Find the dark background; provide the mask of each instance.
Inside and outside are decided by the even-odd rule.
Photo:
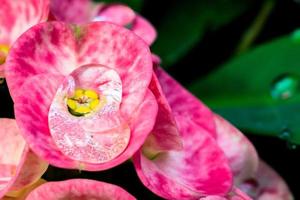
[[[254,2],[241,17],[224,26],[216,31],[207,31],[202,40],[191,49],[187,54],[174,65],[168,68],[168,72],[184,85],[188,86],[192,81],[204,76],[212,70],[231,57],[239,41],[237,38],[240,38],[244,31],[254,19],[258,12],[262,1],[252,1]],[[261,158],[271,165],[286,181],[294,195],[296,199],[300,199],[300,194],[298,185],[300,184],[300,165],[298,161],[300,157],[300,147],[295,149],[289,148],[285,141],[275,138],[253,135],[250,133],[246,133],[248,138],[253,142]],[[128,162],[113,169],[102,172],[95,173],[58,169],[51,166],[43,178],[49,180],[61,180],[81,177],[101,180],[116,184],[121,186],[139,199],[161,199],[154,195],[143,186],[138,179],[131,163]],[[255,41],[255,44],[259,44],[271,39],[291,32],[300,26],[300,5],[296,1],[288,0],[278,0],[269,18],[261,32]],[[159,26],[161,17],[165,14],[173,3],[181,0],[146,0],[140,13],[153,23],[155,27]],[[6,117],[13,118],[13,106],[5,82],[0,87],[0,100],[1,104],[0,117]],[[226,36],[225,40],[222,36]],[[186,0],[193,2],[193,0]]]

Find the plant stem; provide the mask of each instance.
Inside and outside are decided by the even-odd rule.
[[[246,31],[242,37],[240,42],[236,50],[236,54],[239,54],[244,52],[252,45],[256,38],[258,36],[267,20],[275,4],[275,1],[273,0],[265,0],[258,14],[254,20],[251,25]]]

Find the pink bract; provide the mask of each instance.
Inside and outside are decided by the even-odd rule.
[[[149,158],[140,151],[134,157],[134,163],[138,174],[145,186],[161,197],[168,199],[198,199],[203,196],[210,195],[225,195],[231,190],[232,184],[232,175],[231,170],[225,155],[219,147],[215,139],[216,135],[214,117],[210,110],[194,97],[185,90],[161,70],[156,73],[162,86],[162,90],[166,97],[167,102],[170,106],[177,125],[183,146],[182,149],[175,148],[160,152],[153,158]],[[168,141],[167,134],[164,139],[160,139],[161,143]],[[157,138],[154,132],[152,135]]]
[[[259,161],[259,167],[255,175],[253,178],[246,180],[242,183],[239,186],[239,188],[249,194],[253,199],[262,200],[292,200],[294,199],[288,187],[282,178],[270,167],[263,161]]]
[[[135,200],[136,198],[120,187],[110,184],[103,182],[85,179],[71,179],[71,180],[56,182],[49,182],[42,185],[37,188],[28,195],[27,200],[45,200],[43,199],[52,200],[68,199],[77,200],[120,200]]]
[[[0,198],[2,198],[7,192],[11,192],[20,190],[25,187],[37,181],[47,169],[48,165],[47,163],[41,160],[34,154],[30,151],[25,141],[21,135],[17,126],[15,120],[2,118],[0,121],[0,185]]]
[[[163,71],[159,67],[156,71],[157,78],[161,84],[163,93],[165,95],[179,129],[179,133],[183,143],[183,149],[169,149],[165,151],[158,150],[156,156],[150,158],[147,154],[150,145],[143,146],[143,149],[134,155],[134,163],[138,174],[144,185],[158,195],[167,199],[198,199],[205,196],[212,198],[215,196],[217,198],[225,197],[231,199],[250,199],[245,195],[227,196],[232,193],[234,183],[239,183],[255,174],[258,166],[258,157],[254,148],[248,140],[236,129],[226,121],[220,117],[214,114],[203,104]],[[158,139],[163,143],[169,140],[170,134],[164,136],[164,139]],[[153,130],[151,137],[158,138]],[[155,152],[156,146],[154,145],[150,151]]]
[[[1,46],[6,46],[8,49],[12,44],[21,34],[34,25],[47,20],[49,9],[49,0],[19,0],[15,1],[7,0],[0,0],[0,30],[0,77],[4,77],[4,66],[1,62],[2,58],[3,60],[7,56],[2,54],[5,53],[1,51]]]
[[[0,18],[0,44],[5,44],[10,46],[21,34],[34,25],[47,19],[49,10],[49,0],[19,0],[15,1],[7,0],[1,0],[0,3],[1,4],[0,11],[0,16],[6,16]]]
[[[62,1],[58,0],[52,0],[50,6],[51,11],[54,17],[58,20],[71,23],[85,23],[93,21],[106,21],[111,22],[117,24],[121,26],[129,26],[132,31],[143,39],[147,44],[151,45],[157,36],[156,31],[152,25],[145,19],[137,14],[130,8],[124,5],[120,4],[111,4],[95,3],[91,0],[66,0]]]
[[[256,151],[254,147],[246,137],[236,128],[220,116],[215,115],[214,119],[216,126],[217,137],[217,141],[220,147],[223,151],[228,159],[234,176],[234,181],[235,185],[239,185],[243,181],[255,175],[257,171],[259,163],[259,159]]]
[[[211,195],[200,198],[200,200],[252,200],[252,198],[251,198],[246,194],[237,188],[233,188],[231,192],[225,196]]]
[[[58,20],[71,23],[85,23],[92,20],[94,17],[98,12],[98,10],[105,4],[97,4],[90,0],[62,0],[64,1],[56,0],[51,0],[50,3],[50,8],[51,12],[57,20]]]
[[[17,122],[20,127],[25,138],[34,152],[55,166],[67,168],[76,168],[88,170],[101,170],[113,167],[127,160],[143,143],[154,125],[157,112],[157,106],[156,99],[148,88],[152,75],[152,61],[151,54],[147,45],[144,41],[128,30],[107,22],[95,22],[83,25],[71,25],[60,22],[50,22],[35,26],[20,37],[12,48],[8,57],[6,65],[7,83],[15,104],[15,113]],[[83,117],[73,116],[68,110],[65,99],[71,97],[76,88],[89,89],[96,91],[105,102],[102,107]]]

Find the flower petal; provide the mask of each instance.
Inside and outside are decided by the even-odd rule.
[[[155,126],[151,132],[151,136],[147,138],[146,144],[143,145],[143,150],[150,151],[146,148],[156,151],[177,150],[182,150],[182,140],[175,120],[170,107],[164,95],[160,85],[157,78],[155,74],[153,74],[152,80],[149,87],[153,94],[154,94],[158,104],[158,114],[156,120]]]
[[[20,170],[19,174],[14,183],[10,191],[16,191],[28,186],[38,181],[41,177],[46,171],[48,167],[48,163],[43,160],[42,160],[35,154],[30,150],[27,154],[21,170]]]
[[[13,119],[0,119],[0,148],[0,198],[4,195],[14,182],[20,170],[20,165],[22,165],[22,160],[24,156],[28,150],[26,146],[26,142],[19,133],[18,127]],[[18,167],[18,172],[16,171]]]
[[[49,9],[49,0],[21,0],[17,1],[5,0],[1,0],[0,13],[1,18],[0,19],[0,44],[5,44],[9,46],[24,32],[29,28],[34,25],[40,23],[38,22],[46,21],[48,15]]]
[[[231,192],[230,190],[230,193],[225,196],[211,195],[205,196],[207,197],[200,198],[200,200],[253,200],[250,197],[237,188],[235,187],[234,186]]]
[[[15,120],[11,119],[0,119],[0,158],[0,199],[4,195],[9,191],[19,190],[35,182],[40,178],[47,168],[48,164],[41,160],[34,154],[30,151],[24,139],[20,134],[17,126]]]
[[[139,108],[135,111],[135,115],[129,123],[130,129],[131,131],[132,129],[130,142],[127,149],[116,159],[110,162],[102,165],[106,169],[115,166],[125,161],[131,157],[136,152],[140,149],[150,132],[153,128],[158,109],[156,100],[153,94],[149,91],[148,91],[146,96]]]
[[[97,14],[99,10],[103,5],[104,4],[97,3],[97,4],[90,0],[62,0],[64,1],[58,0],[51,0],[50,3],[50,10],[52,14],[56,20],[62,21],[70,23],[86,23],[92,21],[92,20]]]
[[[123,152],[129,143],[130,137],[130,130],[126,121],[125,122],[119,112],[119,108],[122,97],[122,84],[119,76],[114,70],[103,66],[95,65],[88,65],[78,68],[66,78],[57,91],[49,111],[49,126],[50,132],[55,143],[62,152],[69,157],[75,160],[92,163],[102,163],[107,162],[115,158]],[[99,103],[98,107],[94,108],[89,114],[79,117],[71,114],[66,103],[69,93],[75,93],[75,88],[87,89],[95,91],[99,93],[100,99],[103,103]]]
[[[157,68],[155,72],[162,87],[162,89],[170,105],[173,112],[179,115],[184,115],[192,119],[196,124],[200,126],[207,131],[211,135],[216,138],[216,133],[213,113],[198,99],[189,92],[184,88],[175,80],[160,68]]]
[[[117,71],[122,81],[123,97],[122,95],[121,114],[125,119],[129,119],[133,112],[141,103],[145,96],[152,77],[152,59],[149,47],[145,44],[143,40],[138,37],[130,31],[124,28],[108,23],[99,23],[101,22],[87,25],[86,29],[82,29],[86,31],[81,40],[82,43],[79,55],[79,61],[84,64],[95,63],[101,64],[112,68]]]
[[[40,200],[45,199],[49,200],[66,199],[79,200],[100,199],[104,199],[125,200],[136,200],[133,196],[120,187],[110,184],[103,182],[93,180],[83,179],[73,179],[64,181],[56,182],[49,182],[44,184],[37,188],[28,195],[27,200]]]
[[[231,192],[232,193],[228,195],[230,200],[252,200],[252,198],[251,198],[245,193],[239,189],[237,188],[235,186]]]
[[[107,5],[102,7],[98,14],[93,20],[96,21],[106,21],[111,22],[117,24],[121,26],[125,26],[129,24],[134,20],[135,16],[135,14],[133,10],[129,7],[125,5],[119,4],[109,4]]]
[[[73,32],[71,27],[72,26],[56,22],[49,23],[43,23],[35,26],[30,29],[20,37],[18,39],[10,50],[10,52],[6,60],[6,78],[10,93],[13,99],[14,100],[23,83],[31,77],[40,74],[49,74],[66,75],[73,71],[77,66],[74,52],[76,48],[76,42],[73,37]]]
[[[146,20],[146,19],[139,15],[137,15],[134,20],[132,24],[132,28],[131,29],[134,33],[141,37],[148,45],[151,45],[154,41],[156,39],[157,35],[155,28],[151,25],[151,23]]]
[[[130,29],[143,39],[148,45],[151,45],[155,39],[157,35],[155,28],[145,19],[139,15],[136,15],[134,11],[129,7],[125,5],[119,4],[111,4],[95,3],[91,0],[65,0],[62,2],[59,0],[51,0],[51,11],[53,18],[62,21],[72,23],[87,23],[93,21],[102,21],[111,22],[121,26],[130,26]]]
[[[6,73],[7,81],[11,95],[14,99],[18,92],[18,90],[28,77],[38,74],[45,73],[68,75],[75,69],[81,66],[89,64],[100,64],[114,69],[119,75],[122,81],[123,97],[122,95],[121,114],[125,119],[129,119],[134,110],[139,106],[144,98],[151,80],[152,72],[152,61],[149,48],[144,41],[130,31],[125,28],[120,27],[110,23],[102,22],[96,22],[80,26],[71,26],[61,22],[51,22],[40,24],[32,28],[20,37],[11,49],[6,62]]]
[[[24,188],[23,188],[20,190],[7,193],[6,196],[1,199],[2,200],[25,200],[29,193],[37,187],[47,182],[43,179],[39,179],[39,180],[32,184]]]
[[[233,173],[234,174],[235,184],[238,185],[243,181],[250,178],[254,176],[258,168],[259,160],[257,153],[254,147],[244,135],[237,129],[223,118],[215,114],[215,119],[217,134],[217,141],[220,147],[224,152],[228,159]]]
[[[218,146],[214,139],[205,129],[200,127],[186,116],[175,115],[175,118],[179,127],[183,143],[183,150],[179,151],[168,151],[170,152],[160,154],[152,160],[147,159],[141,152],[137,153],[134,157],[134,163],[138,174],[144,185],[159,196],[169,199],[199,199],[200,196],[212,194],[224,195],[231,189],[232,179],[231,171],[225,156]]]
[[[161,62],[161,58],[157,55],[156,54],[152,54],[152,58],[153,64],[155,68],[158,67]]]
[[[31,148],[35,153],[49,162],[57,166],[62,167],[76,168],[77,164],[76,162],[63,155],[54,143],[50,135],[48,125],[48,113],[52,100],[59,85],[63,78],[62,76],[47,74],[41,74],[31,78],[26,81],[20,89],[22,91],[19,96],[16,97],[16,102],[14,106],[16,119],[19,126],[24,137],[29,144]]]
[[[125,161],[131,157],[135,151],[139,149],[154,126],[155,119],[157,112],[157,105],[154,97],[149,91],[139,108],[134,112],[136,116],[132,116],[132,120],[128,122],[131,132],[131,139],[128,146],[122,154],[109,162],[97,164],[86,163],[77,161],[70,158],[61,153],[60,149],[55,144],[52,139],[48,126],[48,113],[51,103],[60,84],[63,80],[62,76],[47,74],[40,74],[26,81],[26,82],[21,89],[23,91],[20,95],[16,97],[15,110],[16,118],[24,136],[31,147],[33,151],[53,165],[59,167],[95,171],[107,169],[115,166]]]
[[[272,199],[273,200],[292,200],[294,199],[288,187],[282,178],[270,167],[264,162],[260,161],[258,170],[256,174],[256,175],[252,181],[246,181],[239,186],[239,188],[245,192],[253,198],[259,200],[268,200]]]

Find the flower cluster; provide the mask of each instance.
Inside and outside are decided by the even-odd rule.
[[[125,5],[97,3],[87,0],[20,0],[16,1],[0,0],[0,76],[5,77],[14,105],[15,119],[0,119],[0,198],[35,199],[123,199],[136,199],[120,187],[99,181],[84,179],[78,179],[46,183],[40,178],[47,168],[48,164],[61,168],[94,171],[100,171],[112,168],[132,158],[137,173],[142,183],[155,194],[166,199],[186,200],[211,199],[261,199],[283,199],[288,200],[293,198],[288,188],[282,179],[258,157],[255,149],[243,134],[224,119],[214,113],[199,100],[187,91],[160,67],[159,58],[152,54],[149,47],[156,38],[156,31],[149,22]]]

